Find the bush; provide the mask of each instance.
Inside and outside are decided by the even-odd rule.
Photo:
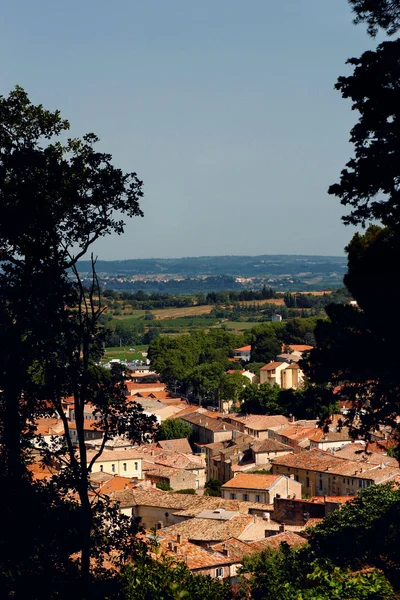
[[[177,490],[174,492],[180,494],[184,494],[195,495],[196,494],[196,490],[192,488],[188,488],[186,489]]]
[[[164,481],[161,481],[156,483],[156,487],[161,490],[166,491],[172,491],[172,489],[168,483]]]

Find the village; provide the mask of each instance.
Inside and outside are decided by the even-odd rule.
[[[372,435],[367,444],[357,432],[357,417],[351,427],[343,424],[352,402],[339,401],[340,413],[331,415],[323,427],[318,420],[297,420],[296,416],[243,414],[234,401],[221,400],[218,407],[204,407],[199,399],[194,403],[173,393],[152,368],[148,360],[128,373],[125,385],[126,401],[141,404],[145,415],[153,417],[157,427],[171,421],[183,423],[190,428],[190,436],[178,439],[155,439],[150,435],[139,444],[132,444],[125,435],[105,438],[104,428],[100,426],[94,406],[87,402],[84,409],[84,431],[91,498],[106,497],[123,514],[133,519],[141,528],[141,535],[155,559],[167,556],[184,563],[192,573],[235,583],[244,557],[268,549],[278,549],[282,541],[295,548],[306,544],[311,528],[370,486],[393,482],[400,483],[400,471],[397,459],[391,456],[390,449],[394,444],[389,427],[382,427]],[[71,441],[77,445],[78,437],[73,397],[62,401],[63,419],[55,414],[36,418],[30,470],[34,480],[47,482],[64,467],[56,458],[51,464],[42,464],[42,449],[62,447],[67,425]],[[304,375],[298,363],[311,346],[293,344],[272,361],[264,365],[257,375],[245,369],[251,354],[251,346],[235,348],[231,362],[240,362],[240,372],[254,384],[277,385],[283,389],[302,387]],[[156,553],[152,549],[155,542],[158,548]]]

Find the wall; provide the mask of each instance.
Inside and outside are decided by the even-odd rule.
[[[92,473],[104,471],[105,473],[117,474],[124,477],[143,479],[142,470],[142,458],[128,459],[126,458],[117,460],[113,459],[102,460],[101,456],[94,464],[92,468]],[[114,464],[114,470],[112,469]]]
[[[286,498],[296,496],[297,498],[301,498],[302,492],[302,487],[300,483],[290,478],[285,477],[281,477],[268,490],[256,490],[251,488],[247,489],[230,487],[231,488],[222,488],[222,498],[231,499],[231,494],[235,495],[234,499],[252,502],[259,502],[267,504],[272,504],[276,495]]]
[[[269,465],[271,459],[289,454],[292,453],[288,450],[286,451],[264,452],[252,452],[256,465]]]

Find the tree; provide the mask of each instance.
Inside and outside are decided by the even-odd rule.
[[[194,394],[204,401],[213,403],[216,399],[224,374],[224,366],[217,362],[207,364],[201,364],[193,368],[188,374],[186,378],[187,385],[193,390]]]
[[[368,33],[374,38],[380,28],[384,29],[388,35],[393,35],[400,29],[400,4],[399,0],[348,0],[355,15],[354,23],[357,24],[366,22],[368,26]]]
[[[225,373],[222,377],[220,387],[220,398],[224,400],[232,400],[237,401],[241,395],[243,388],[250,384],[250,381],[248,377],[242,375],[242,373],[238,371],[233,372],[235,373]]]
[[[219,497],[221,496],[221,489],[222,483],[217,479],[210,479],[205,483],[204,490],[204,495],[208,496]]]
[[[400,191],[399,187],[400,163],[399,159],[400,135],[397,125],[400,114],[399,102],[400,88],[400,40],[380,44],[375,51],[367,51],[359,58],[353,58],[346,61],[355,68],[352,74],[346,77],[340,77],[335,87],[339,90],[344,98],[349,98],[353,101],[352,108],[360,113],[359,121],[351,131],[350,141],[354,144],[355,155],[347,164],[341,175],[340,182],[331,186],[328,192],[340,198],[342,205],[350,207],[351,211],[342,218],[346,224],[363,225],[372,220],[376,220],[393,229],[400,228]]]
[[[259,386],[256,384],[251,384],[244,388],[241,395],[241,404],[239,409],[241,413],[256,414],[263,414],[272,415],[281,414],[281,407],[279,403],[279,396],[281,389],[277,384],[272,385],[265,383]]]
[[[0,277],[0,324],[4,337],[0,352],[0,425],[3,486],[10,491],[8,514],[14,525],[8,548],[9,556],[18,555],[25,533],[19,530],[19,515],[29,501],[30,483],[26,468],[26,454],[32,433],[31,423],[38,412],[57,412],[64,424],[68,465],[58,483],[76,491],[79,498],[78,515],[82,581],[86,587],[89,580],[90,558],[98,524],[101,520],[101,502],[96,506],[97,516],[93,513],[88,494],[88,477],[91,467],[88,463],[84,438],[84,406],[89,401],[95,405],[95,410],[105,434],[104,439],[128,428],[131,434],[139,438],[153,427],[136,406],[126,404],[122,373],[107,373],[95,365],[101,355],[102,334],[99,322],[102,310],[98,303],[100,291],[92,260],[92,275],[84,286],[75,265],[97,239],[112,233],[121,234],[124,228],[122,217],[140,216],[139,200],[142,195],[142,183],[135,173],[124,173],[112,165],[110,155],[95,151],[96,135],[88,134],[81,139],[65,139],[70,124],[62,119],[58,111],[51,112],[32,104],[23,89],[17,88],[6,98],[0,96],[0,204],[2,216],[0,224],[0,255],[2,262]],[[73,447],[67,421],[61,403],[62,397],[73,395],[78,437],[78,451]]]
[[[178,418],[173,419],[168,419],[162,422],[158,430],[157,435],[157,440],[167,440],[189,438],[192,433],[192,428],[185,422]]]

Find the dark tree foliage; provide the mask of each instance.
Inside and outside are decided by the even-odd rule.
[[[158,429],[157,434],[157,440],[167,440],[189,438],[192,433],[192,428],[186,423],[182,419],[176,418],[168,419],[164,420]]]
[[[375,37],[378,32],[379,28],[385,30],[388,35],[393,35],[400,29],[400,4],[399,0],[349,0],[349,3],[355,15],[354,24],[367,23],[368,27],[368,32],[371,36]]]
[[[380,44],[375,51],[367,51],[359,58],[352,58],[347,62],[355,68],[350,76],[339,78],[336,87],[344,98],[351,98],[353,109],[360,113],[359,121],[351,131],[350,141],[354,144],[355,155],[347,164],[341,175],[340,183],[330,186],[329,193],[339,197],[342,204],[350,208],[351,212],[343,217],[345,224],[364,225],[372,220],[377,220],[394,229],[400,226],[400,130],[399,126],[400,110],[400,40]]]
[[[107,505],[98,502],[94,511],[90,503],[88,477],[92,465],[88,463],[84,435],[84,406],[90,400],[105,434],[104,439],[127,429],[131,436],[138,439],[154,425],[142,417],[140,408],[126,403],[122,373],[108,373],[96,366],[102,347],[102,334],[99,322],[102,310],[95,298],[100,292],[93,263],[89,285],[83,286],[76,267],[77,262],[97,239],[111,233],[122,234],[124,226],[121,216],[130,217],[141,215],[139,200],[142,195],[142,183],[133,172],[126,174],[112,165],[110,155],[96,151],[97,136],[89,134],[80,139],[68,139],[65,134],[70,126],[59,114],[32,104],[23,89],[17,88],[6,98],[0,96],[0,261],[0,326],[3,336],[0,352],[0,421],[1,485],[8,493],[1,496],[8,504],[7,514],[1,505],[0,514],[6,514],[13,526],[2,547],[1,570],[17,591],[21,565],[16,559],[14,570],[6,570],[10,557],[16,556],[30,534],[20,518],[35,492],[30,482],[26,467],[35,416],[56,413],[63,420],[65,431],[65,446],[59,449],[43,448],[43,460],[67,461],[67,466],[58,481],[58,492],[75,491],[79,501],[76,513],[83,589],[87,588],[91,555],[101,539],[108,540],[103,526],[112,520],[112,511],[107,515]],[[74,448],[61,401],[65,396],[73,396],[79,448]],[[37,547],[37,561],[44,560],[46,550],[43,545]],[[45,508],[37,511],[38,519],[47,514]]]

